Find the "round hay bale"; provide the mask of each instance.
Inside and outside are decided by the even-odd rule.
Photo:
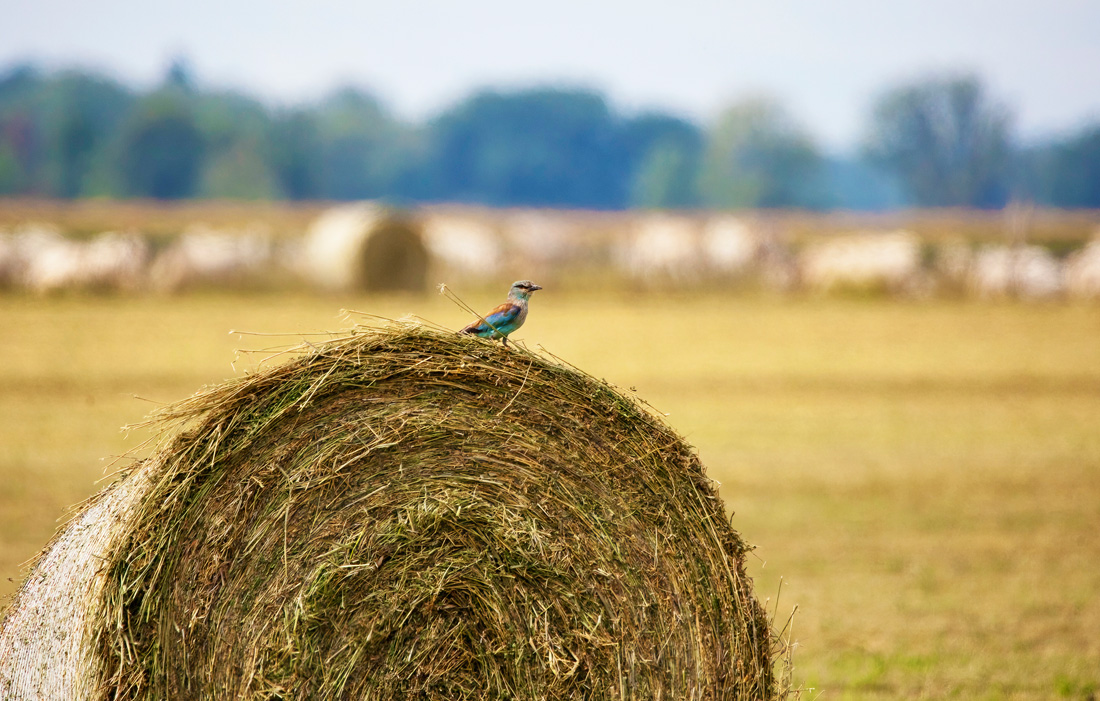
[[[312,223],[307,233],[304,250],[304,263],[308,275],[321,287],[334,290],[391,291],[423,292],[426,288],[429,255],[418,227],[411,218],[375,203],[355,203],[328,210]]]
[[[638,402],[571,367],[482,340],[410,326],[353,331],[281,364],[211,388],[162,413],[177,432],[73,523],[106,531],[96,537],[94,580],[71,615],[72,660],[13,653],[12,636],[51,635],[10,623],[47,602],[24,587],[0,631],[0,660],[9,698],[35,698],[17,683],[30,675],[77,676],[71,686],[103,699],[223,698],[516,699],[769,699],[778,695],[773,669],[773,634],[742,566],[747,547],[730,525],[717,492],[691,447]],[[39,564],[41,570],[67,542],[63,535]]]

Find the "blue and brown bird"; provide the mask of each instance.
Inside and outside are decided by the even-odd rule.
[[[528,304],[531,293],[543,288],[528,280],[514,282],[509,292],[507,301],[495,308],[482,318],[459,331],[462,334],[468,334],[491,339],[501,338],[504,344],[507,347],[507,336],[523,324],[528,314]]]

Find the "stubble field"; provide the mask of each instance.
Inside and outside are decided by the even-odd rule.
[[[794,681],[830,699],[963,698],[1095,698],[1100,691],[1100,395],[1100,307],[1084,305],[733,297],[718,294],[617,296],[548,289],[534,296],[530,321],[516,336],[650,401],[695,446],[721,488],[736,528],[758,547],[750,564],[758,595],[784,621],[794,606]],[[23,576],[20,566],[46,543],[66,509],[96,491],[112,456],[139,447],[146,431],[119,432],[155,408],[251,367],[264,353],[234,357],[234,350],[293,345],[301,337],[231,336],[229,330],[297,333],[340,329],[342,306],[391,318],[413,313],[455,329],[469,319],[444,297],[328,298],[305,295],[226,295],[212,293],[173,298],[0,296],[0,608]],[[465,301],[485,309],[500,300],[477,292]]]

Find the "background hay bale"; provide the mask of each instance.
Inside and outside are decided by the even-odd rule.
[[[188,226],[180,237],[159,254],[152,263],[149,275],[152,288],[161,292],[174,292],[203,287],[233,287],[242,288],[255,285],[263,276],[272,274],[275,247],[270,231],[262,225],[252,225],[235,229],[217,229],[201,223]]]
[[[304,249],[306,272],[319,287],[338,290],[392,291],[423,292],[426,288],[429,256],[418,227],[410,218],[375,203],[355,203],[327,210],[311,225],[307,233]]]
[[[970,270],[969,284],[974,293],[981,298],[991,298],[1014,296],[1023,299],[1047,299],[1061,294],[1064,289],[1063,265],[1046,248],[1035,245],[1020,245],[1016,246],[987,246],[978,251]]]
[[[618,252],[620,267],[629,275],[637,279],[658,279],[683,281],[699,277],[703,264],[699,245],[701,224],[697,219],[686,215],[676,215],[664,213],[646,213],[638,219],[632,236]]]
[[[1090,242],[1082,249],[1072,254],[1066,262],[1065,271],[1065,286],[1068,295],[1075,298],[1086,299],[1100,299],[1100,232],[1098,232]]]
[[[735,275],[743,273],[757,263],[763,247],[762,236],[742,218],[724,214],[709,219],[704,223],[702,243],[702,253],[705,263],[713,270],[722,274]]]
[[[431,210],[419,214],[418,220],[422,228],[426,245],[432,256],[450,273],[483,279],[495,276],[500,268],[504,257],[500,234],[485,213],[465,210],[456,212]]]
[[[64,660],[0,656],[0,662],[80,677],[74,688],[96,687],[98,697],[117,699],[204,698],[640,698],[756,699],[776,697],[772,633],[742,567],[746,546],[729,524],[715,489],[690,446],[636,402],[570,367],[484,341],[410,327],[358,331],[318,347],[291,362],[219,385],[163,413],[182,428],[155,456],[138,467],[108,492],[134,494],[109,532],[91,601],[81,603],[71,628],[87,655],[72,673],[55,670]],[[36,605],[25,588],[8,619]]]
[[[52,293],[69,290],[116,291],[132,291],[142,288],[145,276],[145,268],[150,256],[150,246],[143,236],[135,232],[104,232],[87,241],[78,241],[59,237],[47,245],[41,245],[33,249],[33,253],[26,262],[23,272],[22,282],[25,287],[37,293]]]
[[[900,291],[916,285],[922,269],[920,238],[908,231],[901,230],[890,232],[864,232],[845,235],[812,244],[803,251],[800,258],[802,282],[810,289],[822,292],[835,289],[862,291]]]

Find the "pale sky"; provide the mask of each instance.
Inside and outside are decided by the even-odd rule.
[[[897,82],[936,72],[972,71],[984,79],[992,94],[1014,110],[1019,133],[1026,138],[1063,132],[1100,118],[1100,0],[784,0],[726,1],[568,0],[540,3],[511,0],[425,0],[337,2],[333,0],[191,0],[187,2],[136,0],[0,0],[0,70],[27,59],[49,68],[80,66],[102,70],[129,84],[145,87],[160,79],[173,56],[186,56],[200,86],[239,88],[271,103],[286,104],[316,99],[338,86],[351,84],[370,90],[402,117],[419,120],[431,116],[479,88],[558,84],[598,89],[621,111],[660,109],[707,124],[726,104],[748,95],[774,94],[827,149],[841,150],[858,142],[875,96]]]

